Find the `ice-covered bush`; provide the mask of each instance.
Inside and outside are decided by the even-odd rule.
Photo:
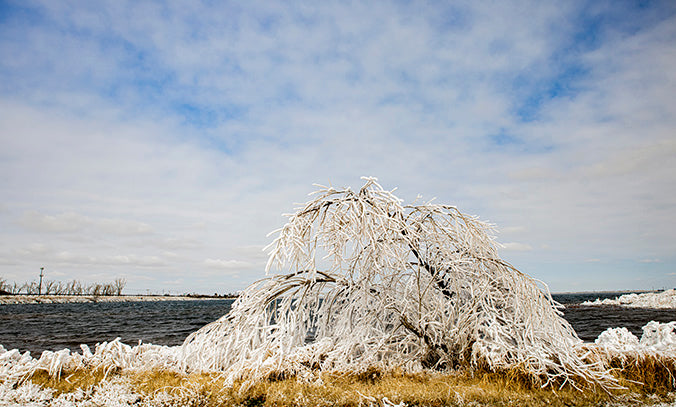
[[[463,213],[453,206],[428,202],[406,205],[390,191],[385,190],[372,178],[367,178],[364,186],[357,191],[324,187],[314,193],[314,198],[291,214],[271,245],[267,270],[276,268],[282,271],[250,286],[233,305],[229,314],[189,336],[183,346],[182,367],[192,371],[223,371],[230,381],[240,378],[254,379],[271,375],[288,374],[312,376],[313,371],[359,372],[371,368],[400,368],[410,371],[425,369],[475,368],[480,365],[493,369],[517,367],[543,380],[543,385],[570,380],[608,385],[613,381],[602,367],[587,362],[577,335],[561,315],[544,284],[522,273],[499,257],[491,225]]]

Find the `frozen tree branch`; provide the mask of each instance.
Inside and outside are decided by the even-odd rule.
[[[566,383],[600,384],[604,389],[615,385],[614,380],[602,366],[587,361],[576,333],[563,318],[546,285],[520,272],[499,257],[492,233],[493,227],[448,205],[428,203],[406,205],[390,191],[384,190],[374,178],[366,178],[364,186],[358,191],[320,187],[311,200],[291,214],[268,248],[270,255],[266,270],[281,269],[281,274],[272,275],[252,285],[237,299],[228,315],[189,336],[183,345],[182,366],[191,371],[223,371],[229,380],[252,379],[278,374],[311,375],[315,371],[359,372],[372,367],[386,369],[396,367],[411,371],[427,368],[476,368],[481,365],[496,369],[520,367],[542,381],[543,385]]]

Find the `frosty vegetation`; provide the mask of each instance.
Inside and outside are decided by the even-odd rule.
[[[282,374],[311,376],[313,371],[359,372],[370,368],[387,369],[398,367],[412,372],[423,369],[474,368],[484,364],[491,369],[519,367],[543,381],[543,386],[553,383],[562,384],[571,380],[612,386],[612,377],[600,364],[588,362],[579,338],[562,316],[544,284],[520,272],[499,257],[491,226],[448,205],[429,202],[406,205],[390,191],[384,190],[373,178],[369,178],[359,191],[323,187],[314,193],[314,198],[292,214],[271,245],[267,270],[276,268],[282,271],[250,286],[234,304],[230,313],[189,336],[183,346],[182,365],[188,371],[223,371],[231,381],[242,378],[253,379]]]
[[[155,371],[169,371],[182,372],[180,360],[184,351],[183,346],[172,347],[148,344],[128,345],[120,342],[119,338],[109,342],[97,344],[93,352],[87,345],[81,345],[81,353],[63,349],[59,351],[44,351],[40,357],[34,358],[29,352],[21,353],[17,349],[7,350],[0,344],[0,404],[40,406],[45,405],[63,406],[98,405],[137,405],[140,398],[145,397],[143,405],[191,405],[200,394],[187,393],[187,399],[164,393],[145,395],[139,394],[128,380],[115,372],[140,373]],[[596,341],[594,348],[610,357],[652,356],[676,358],[676,322],[665,324],[651,322],[643,328],[644,333],[640,341],[625,328],[611,328],[602,333]],[[103,370],[105,377],[98,385],[56,395],[52,389],[39,386],[26,379],[37,373],[44,372],[67,381],[69,376],[80,369]],[[366,405],[395,405],[381,401]],[[180,388],[179,395],[190,389]]]

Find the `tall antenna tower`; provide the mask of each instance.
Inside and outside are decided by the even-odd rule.
[[[42,280],[44,275],[43,273],[44,267],[41,267],[40,270],[40,278],[39,282],[38,295],[41,295],[41,290]]]

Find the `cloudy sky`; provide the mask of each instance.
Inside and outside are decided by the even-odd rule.
[[[502,257],[523,271],[547,282],[554,292],[676,287],[676,3],[672,1],[364,2],[62,1],[0,0],[0,278],[20,282],[36,279],[42,266],[48,279],[98,281],[127,278],[127,292],[233,292],[263,276],[268,232],[281,226],[295,203],[306,201],[314,183],[360,188],[363,176],[373,176],[409,203],[420,194],[497,224]]]

